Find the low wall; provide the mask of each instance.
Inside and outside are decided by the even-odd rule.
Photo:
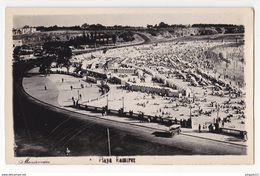
[[[124,117],[136,119],[141,121],[142,122],[152,122],[162,124],[168,126],[170,126],[174,124],[180,124],[182,127],[187,128],[191,128],[191,121],[187,120],[181,120],[170,118],[163,118],[159,116],[146,115],[142,113],[137,113],[129,111],[130,112],[123,112],[122,109],[117,110],[111,109],[106,109],[106,107],[99,107],[88,105],[79,104],[74,106],[74,107],[82,110],[92,111],[100,113],[105,114],[105,112],[110,115],[115,115],[120,117]]]
[[[58,71],[60,70],[52,71],[51,69],[50,74],[62,74],[69,75],[79,78],[83,78],[83,75],[75,73],[68,72],[64,71]]]

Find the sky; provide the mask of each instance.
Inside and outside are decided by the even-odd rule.
[[[161,23],[159,22],[164,22],[168,24],[193,24],[197,23],[230,24],[243,24],[242,15],[231,13],[223,13],[225,14],[217,13],[219,14],[213,13],[206,14],[200,13],[191,13],[187,12],[183,13],[165,13],[129,13],[107,14],[84,14],[80,15],[76,14],[68,15],[18,15],[14,16],[13,21],[13,27],[16,28],[22,27],[26,25],[33,26],[43,26],[47,27],[56,25],[59,26],[73,26],[78,25],[80,26],[85,23],[92,24],[96,24],[98,23],[107,26],[121,25],[136,26],[141,26],[146,27],[147,24],[151,24],[153,25]]]

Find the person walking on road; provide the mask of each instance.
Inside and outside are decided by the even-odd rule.
[[[66,147],[65,155],[68,156],[70,155],[70,150],[67,148]]]
[[[199,132],[201,132],[201,125],[199,123],[199,127],[197,128],[199,128]]]
[[[45,86],[45,90],[47,90],[46,84]]]

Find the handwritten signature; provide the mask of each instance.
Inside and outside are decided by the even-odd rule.
[[[46,160],[42,161],[36,160],[31,161],[31,158],[26,158],[25,160],[21,160],[20,159],[19,164],[48,164],[51,162]]]

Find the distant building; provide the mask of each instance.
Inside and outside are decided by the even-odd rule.
[[[119,67],[119,64],[114,60],[110,61],[107,63],[109,69],[114,69]]]
[[[180,29],[176,29],[174,30],[175,34],[174,36],[176,37],[187,36],[195,35],[199,35],[199,28],[178,28]]]
[[[36,28],[34,27],[26,27],[22,28],[14,29],[12,31],[13,35],[14,35],[29,34],[37,32]]]
[[[130,90],[135,91],[139,91],[149,93],[154,93],[162,95],[166,95],[171,97],[175,97],[179,96],[179,92],[180,93],[178,90],[174,90],[170,88],[157,86],[152,86],[136,84],[128,82],[125,82],[125,86]]]
[[[177,84],[174,80],[166,78],[164,75],[159,74],[155,74],[155,75],[154,79],[173,89],[174,90],[178,90],[180,94],[181,92],[183,96],[190,97],[191,95],[191,90],[188,88],[184,86]]]
[[[13,47],[22,46],[22,40],[13,40]]]
[[[110,71],[112,73],[123,73],[130,74],[134,74],[136,69],[134,68],[111,68],[107,70]]]

